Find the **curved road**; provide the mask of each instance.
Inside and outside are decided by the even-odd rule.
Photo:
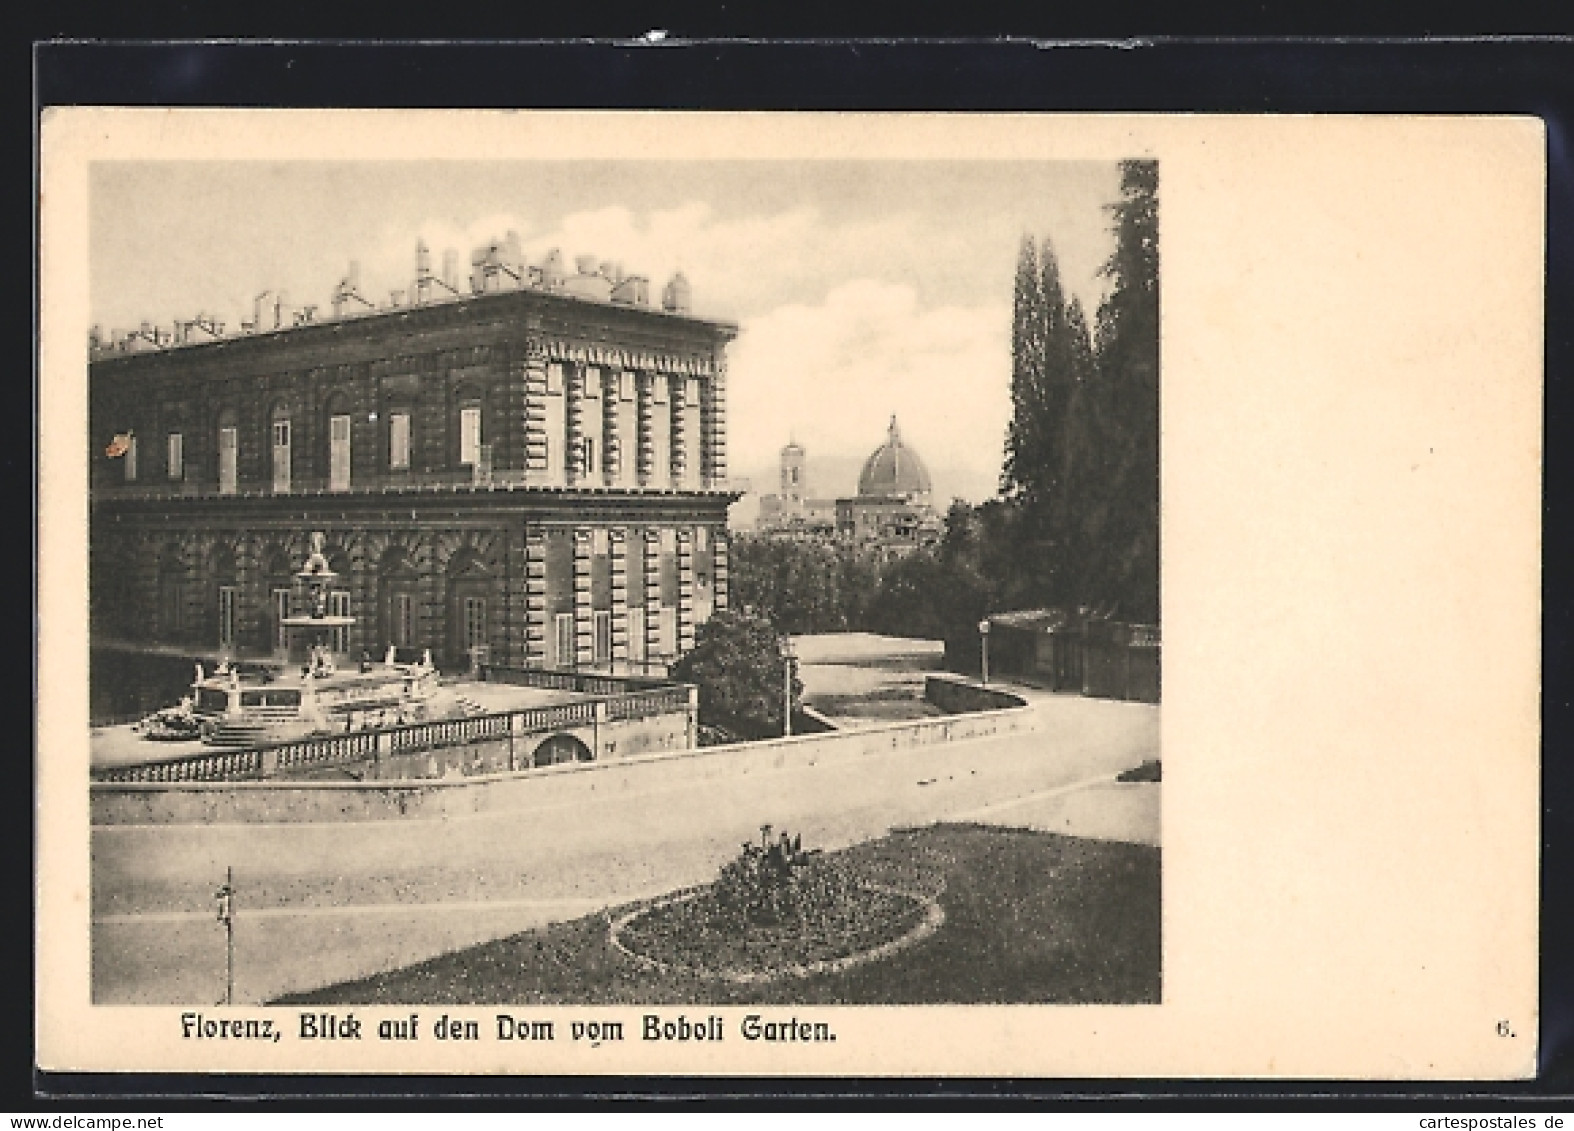
[[[236,1000],[252,1002],[421,960],[438,953],[709,879],[764,822],[803,835],[804,844],[833,849],[879,836],[894,827],[953,819],[1019,823],[1032,801],[1107,782],[1117,773],[1158,755],[1159,711],[1153,706],[1028,692],[1036,724],[1030,732],[866,756],[853,762],[751,771],[732,778],[610,793],[588,787],[580,798],[463,817],[354,823],[102,826],[92,829],[93,988],[97,1003],[210,1004],[224,997],[224,930],[216,919],[213,892],[233,866],[237,891]]]

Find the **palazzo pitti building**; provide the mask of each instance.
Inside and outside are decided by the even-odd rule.
[[[346,657],[381,656],[387,648],[426,649],[449,670],[482,661],[515,666],[626,671],[664,664],[692,647],[697,626],[727,603],[727,507],[738,495],[726,486],[726,351],[737,325],[691,316],[688,283],[676,275],[653,303],[646,279],[583,256],[566,272],[557,254],[527,265],[513,236],[473,253],[469,280],[459,281],[452,252],[437,275],[420,245],[413,288],[376,305],[361,296],[355,267],[334,291],[332,316],[289,307],[281,295],[259,295],[254,318],[229,334],[211,318],[90,337],[91,608],[94,639],[249,657],[281,657],[295,576],[317,531],[338,580],[329,611],[356,618],[332,643]]]

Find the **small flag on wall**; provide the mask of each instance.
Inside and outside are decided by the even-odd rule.
[[[132,434],[128,432],[116,434],[111,442],[105,449],[105,455],[109,458],[118,458],[124,456],[130,449]]]

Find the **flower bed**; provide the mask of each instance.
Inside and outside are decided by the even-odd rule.
[[[610,938],[614,948],[647,966],[743,982],[764,981],[838,970],[888,954],[932,933],[945,919],[938,903],[910,893],[856,881],[838,865],[784,837],[771,845],[767,825],[760,846],[746,845],[740,857],[725,867],[713,885],[668,897],[622,915],[611,923]]]

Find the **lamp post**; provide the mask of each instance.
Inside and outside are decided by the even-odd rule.
[[[226,930],[226,988],[224,1004],[231,1005],[234,999],[234,938],[233,927],[235,918],[233,872],[233,867],[228,867],[225,884],[214,893],[218,904],[218,921],[224,923]]]
[[[795,655],[793,643],[790,636],[783,636],[780,645],[780,654],[783,660],[784,672],[783,737],[790,737],[792,733],[791,726],[793,671]]]
[[[989,678],[989,661],[988,644],[990,628],[990,621],[986,618],[977,623],[981,639],[981,681],[984,686],[988,686]]]

